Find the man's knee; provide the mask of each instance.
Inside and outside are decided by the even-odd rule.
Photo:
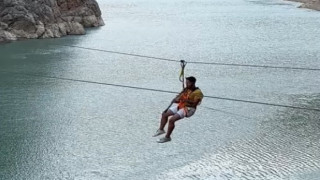
[[[162,117],[168,117],[174,114],[169,110],[162,112]]]
[[[171,119],[169,121],[169,125],[175,125],[175,121],[177,120]]]
[[[178,120],[182,118],[178,115],[180,114],[176,114],[169,119],[169,123],[173,124]]]
[[[167,112],[163,112],[162,115],[163,118],[165,118],[169,116]]]

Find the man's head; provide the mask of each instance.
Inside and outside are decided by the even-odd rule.
[[[196,79],[195,77],[191,76],[189,77],[187,77],[186,80],[186,84],[187,88],[194,88],[195,87]]]

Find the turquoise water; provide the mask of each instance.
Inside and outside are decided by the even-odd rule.
[[[151,1],[143,0],[124,1],[99,0],[106,26],[90,29],[82,36],[72,36],[56,39],[31,40],[0,44],[0,179],[188,179],[301,179],[318,177],[320,166],[319,111],[301,110],[281,107],[205,98],[194,116],[178,122],[172,136],[172,142],[158,145],[152,135],[158,127],[161,111],[167,107],[174,94],[113,86],[109,84],[147,88],[178,92],[182,88],[178,79],[180,67],[178,63],[69,47],[76,46],[144,55],[178,60],[183,59],[189,62],[229,63],[276,66],[300,67],[320,69],[320,32],[320,12],[296,8],[296,4],[282,1],[208,0]],[[312,108],[319,108],[320,71],[223,66],[188,63],[185,74],[197,76],[197,84],[207,96],[212,96]]]

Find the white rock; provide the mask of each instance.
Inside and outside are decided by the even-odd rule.
[[[73,35],[80,35],[85,34],[85,30],[83,26],[84,25],[79,24],[81,23],[75,22],[70,22],[72,23],[68,23],[69,28],[70,26],[70,32],[69,30],[68,34]]]
[[[52,29],[45,29],[45,33],[39,38],[53,38],[54,36],[52,31],[50,30]]]
[[[90,15],[92,16],[87,16],[83,17],[83,23],[84,27],[87,27],[98,26],[98,21],[95,15]]]
[[[67,27],[66,23],[58,23],[59,30],[62,36],[63,34],[63,36],[67,35]]]
[[[17,37],[13,34],[7,31],[1,30],[0,31],[0,42],[3,41],[12,41],[17,40]]]

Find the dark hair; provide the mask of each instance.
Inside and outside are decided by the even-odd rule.
[[[196,78],[192,76],[188,77],[186,79],[193,83],[197,82],[196,81]]]

